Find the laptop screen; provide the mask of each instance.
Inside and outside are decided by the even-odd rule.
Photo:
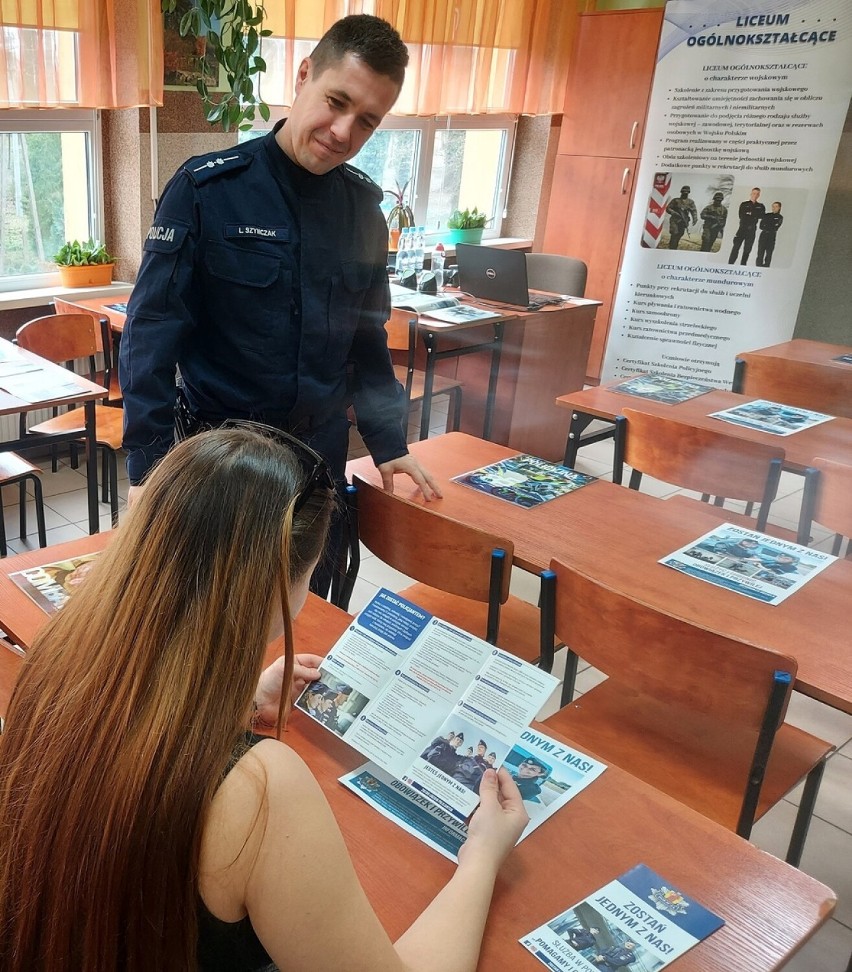
[[[456,253],[460,289],[477,298],[526,307],[530,301],[527,278],[526,256],[523,251],[470,244],[456,244]]]

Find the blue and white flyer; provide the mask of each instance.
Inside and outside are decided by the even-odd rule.
[[[606,765],[558,740],[529,728],[524,730],[502,764],[512,775],[520,790],[530,820],[519,839],[518,844],[606,770]],[[467,825],[456,816],[424,797],[418,790],[392,777],[373,764],[369,763],[341,777],[340,781],[383,815],[449,859],[457,861],[459,849],[467,837]],[[464,780],[480,766],[479,774],[489,765],[490,754],[483,751],[477,740],[477,746],[469,746],[457,758],[457,774]]]
[[[309,684],[295,704],[393,777],[463,821],[479,804],[478,787],[485,768],[501,766],[524,729],[528,726],[559,681],[554,676],[436,617],[393,592],[381,589],[328,653],[320,672],[320,681]]]
[[[724,920],[699,904],[644,865],[640,864],[521,939],[520,943],[549,969],[559,972],[598,972],[602,969],[637,968],[652,972],[663,968],[725,924]]]
[[[837,559],[833,555],[728,523],[716,528],[663,558],[658,562],[686,574],[772,605],[782,602]]]

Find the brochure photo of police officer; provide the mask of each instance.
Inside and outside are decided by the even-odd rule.
[[[643,246],[654,246],[658,249],[711,253],[716,253],[720,250],[726,229],[730,197],[734,186],[734,175],[723,172],[699,172],[692,170],[675,170],[655,175],[649,202]]]
[[[752,173],[750,179],[748,175],[738,175],[732,198],[732,209],[728,220],[730,244],[726,251],[727,263],[762,268],[790,268],[794,263],[796,242],[800,225],[808,207],[808,191],[797,187],[781,186],[775,182],[764,179],[758,174]]]

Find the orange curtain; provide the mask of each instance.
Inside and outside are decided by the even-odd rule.
[[[292,105],[295,71],[321,35],[339,17],[353,13],[369,13],[383,17],[396,27],[409,49],[410,59],[404,87],[393,114],[416,115],[472,114],[479,113],[545,114],[562,112],[569,63],[577,22],[577,4],[571,0],[266,0],[267,26],[273,30],[269,74],[263,81],[262,96],[272,104]]]
[[[163,33],[160,0],[0,0],[0,108],[18,107],[35,108],[117,108],[163,104]]]

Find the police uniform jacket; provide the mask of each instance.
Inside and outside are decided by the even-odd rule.
[[[774,235],[780,227],[784,220],[783,214],[769,211],[761,219],[760,224],[760,228],[762,232]]]
[[[764,204],[747,200],[740,204],[738,214],[741,229],[751,229],[755,228],[759,220],[765,215],[766,211]]]
[[[270,134],[231,149],[190,159],[166,186],[144,246],[143,260],[129,304],[120,356],[129,478],[136,483],[172,445],[176,362],[180,368],[190,409],[203,419],[252,418],[291,428],[313,428],[344,412],[352,394],[362,435],[377,464],[406,454],[401,387],[394,377],[384,330],[390,307],[386,273],[387,229],[378,205],[383,193],[366,175],[346,164],[318,177],[295,165],[274,141],[280,124]]]

